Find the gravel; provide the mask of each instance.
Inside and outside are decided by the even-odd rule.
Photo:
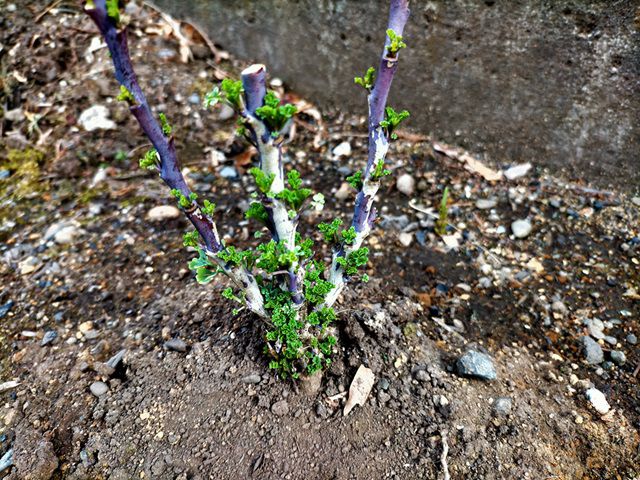
[[[470,350],[461,357],[457,362],[457,370],[460,375],[474,377],[489,380],[493,380],[497,378],[497,374],[491,357],[483,353],[474,350]]]

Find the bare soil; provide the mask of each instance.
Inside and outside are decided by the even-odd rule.
[[[181,233],[189,227],[183,218],[154,222],[146,216],[151,207],[173,203],[159,179],[136,168],[146,143],[126,108],[113,100],[117,88],[105,48],[86,54],[97,32],[75,4],[62,2],[44,15],[45,3],[31,2],[0,18],[1,105],[0,166],[9,176],[0,180],[1,295],[0,308],[1,381],[17,380],[19,385],[0,393],[0,455],[13,449],[13,465],[0,473],[9,479],[238,479],[383,479],[444,478],[445,464],[453,479],[639,479],[640,355],[629,334],[640,335],[639,206],[623,194],[595,190],[552,177],[535,168],[515,181],[488,182],[456,159],[438,152],[431,140],[404,131],[391,153],[393,174],[380,197],[381,220],[371,239],[370,283],[350,288],[339,303],[339,343],[333,364],[316,385],[311,379],[296,383],[279,380],[267,368],[260,323],[248,314],[235,315],[220,294],[225,280],[199,287],[185,265],[192,255],[182,247]],[[242,221],[251,182],[245,173],[253,154],[233,136],[233,120],[199,107],[203,93],[225,74],[235,75],[242,66],[232,58],[218,63],[204,42],[193,44],[194,60],[181,64],[178,43],[156,11],[134,9],[129,43],[139,76],[151,102],[173,122],[183,165],[195,190],[218,203],[219,227],[230,244],[250,245],[254,226]],[[351,214],[352,196],[342,200],[331,194],[365,158],[363,117],[323,111],[322,123],[309,111],[302,113],[287,153],[314,190],[326,193],[326,211],[305,217],[302,228],[311,233],[318,221]],[[433,230],[433,221],[408,206],[410,200],[437,209],[445,184],[451,189],[448,221],[462,233],[459,248],[448,250]],[[371,367],[377,380],[366,405],[343,417],[344,395],[359,365]],[[470,348],[489,353],[499,374],[494,382],[460,377],[455,361]],[[588,365],[578,339],[590,333],[584,320],[602,319],[608,338],[600,340],[605,362]],[[96,104],[106,105],[118,128],[88,132],[77,123],[82,111]],[[583,392],[591,385],[604,393],[613,410],[603,417],[592,408]],[[71,225],[74,234],[68,243],[44,237],[51,225]],[[418,184],[411,198],[395,189],[395,178],[408,172]],[[534,229],[525,239],[511,236],[511,221],[528,217]],[[346,140],[354,150],[348,158],[334,158],[331,149]],[[108,391],[97,397],[88,388],[98,380],[107,383]],[[104,363],[124,349],[124,359],[112,370]],[[179,337],[187,351],[172,351],[165,342]],[[479,209],[477,199],[495,198],[493,209]],[[496,409],[495,400],[508,397],[511,410]],[[627,355],[624,364],[611,362],[614,349]],[[236,168],[237,179],[219,175],[224,167]],[[400,233],[410,233],[411,245],[402,245]],[[287,91],[289,101],[303,101]]]

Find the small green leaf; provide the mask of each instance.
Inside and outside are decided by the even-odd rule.
[[[203,104],[204,108],[209,108],[216,105],[218,103],[223,99],[222,94],[219,87],[215,86],[212,91],[206,93],[204,97]]]
[[[241,94],[244,92],[241,80],[233,80],[228,78],[224,78],[221,83],[220,88],[223,93],[225,98],[231,106],[238,109],[241,105]]]
[[[256,110],[256,116],[262,120],[270,131],[276,136],[277,136],[287,123],[293,116],[297,112],[297,108],[291,104],[280,105],[280,101],[274,92],[270,91],[265,95],[264,105]]]
[[[275,178],[275,174],[271,174],[267,175],[258,167],[254,167],[249,170],[249,173],[254,177],[257,186],[260,191],[266,195],[270,192],[271,186]]]
[[[324,241],[331,244],[338,243],[338,239],[337,236],[339,228],[343,223],[341,219],[337,218],[330,223],[321,223],[318,225],[318,229],[323,235]]]
[[[374,86],[376,74],[376,71],[374,67],[369,67],[364,76],[362,77],[355,77],[353,82],[359,85],[368,90],[371,90]]]
[[[198,245],[199,236],[198,231],[194,230],[192,231],[186,232],[183,236],[183,245],[186,247],[197,247]]]
[[[119,0],[106,0],[107,16],[114,21],[117,26],[120,21]]]
[[[117,101],[124,101],[131,105],[135,105],[136,101],[134,96],[131,91],[128,90],[124,85],[120,85],[120,92],[116,98]]]
[[[206,215],[211,217],[214,213],[216,208],[216,204],[206,199],[205,199],[201,208],[202,212]]]
[[[348,245],[352,245],[354,242],[357,236],[357,234],[354,226],[351,226],[350,228],[346,230],[342,230],[341,234],[343,242]]]
[[[347,177],[346,180],[350,185],[358,191],[362,190],[363,182],[363,178],[362,180],[363,175],[362,171],[358,171],[352,175]]]
[[[172,132],[173,128],[169,123],[167,119],[165,114],[161,112],[159,115],[162,131],[165,136],[170,136]]]
[[[155,148],[152,148],[145,153],[144,157],[139,159],[139,166],[144,169],[153,169],[157,168],[157,166],[159,159],[158,154]]]
[[[385,119],[380,122],[380,126],[385,129],[387,133],[391,139],[398,139],[397,135],[394,131],[402,121],[409,117],[410,113],[406,110],[404,110],[398,113],[391,107],[385,107]]]

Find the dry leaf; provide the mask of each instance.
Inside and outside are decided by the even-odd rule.
[[[479,173],[486,181],[497,181],[503,179],[503,173],[492,169],[488,167],[481,162],[462,150],[459,150],[446,145],[445,144],[433,143],[433,149],[451,158],[459,161],[465,164],[465,168],[472,173]]]
[[[375,379],[375,377],[371,369],[361,365],[358,369],[349,389],[349,396],[344,408],[343,415],[347,416],[356,405],[364,406],[373,386]]]

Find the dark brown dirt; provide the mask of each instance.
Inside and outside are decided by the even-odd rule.
[[[9,167],[10,177],[0,181],[2,254],[0,306],[14,302],[0,321],[3,381],[17,379],[21,385],[0,394],[0,455],[13,448],[14,465],[0,474],[8,478],[149,479],[303,479],[443,478],[443,435],[449,448],[446,460],[452,479],[544,478],[579,479],[638,478],[640,414],[637,347],[625,340],[629,334],[640,335],[640,291],[638,208],[624,195],[588,190],[536,171],[516,180],[490,184],[453,159],[435,152],[429,141],[406,134],[392,147],[394,177],[409,172],[418,183],[414,198],[422,206],[437,206],[444,185],[451,187],[450,222],[463,232],[460,248],[447,252],[428,218],[408,207],[409,198],[394,189],[394,179],[380,196],[382,220],[373,237],[369,284],[351,288],[339,304],[339,349],[319,388],[279,380],[267,369],[259,322],[248,315],[235,316],[220,295],[224,280],[199,287],[185,265],[191,255],[182,248],[183,218],[155,223],[146,217],[151,207],[172,202],[157,177],[139,172],[136,163],[145,143],[125,107],[110,100],[117,90],[104,49],[96,51],[93,64],[83,58],[95,34],[92,24],[67,3],[35,23],[32,18],[45,8],[36,3],[1,20],[3,111],[18,109],[43,116],[30,130],[30,119],[2,120],[0,170]],[[188,100],[193,93],[202,94],[221,72],[239,70],[233,59],[218,65],[201,45],[193,46],[198,58],[187,64],[162,59],[179,49],[174,39],[157,34],[164,23],[148,8],[136,14],[131,46],[142,85],[175,125],[183,164],[197,190],[218,203],[220,229],[231,243],[249,245],[253,226],[242,223],[242,204],[251,183],[245,174],[231,181],[219,175],[223,166],[247,169],[247,151],[232,136],[233,120],[223,120]],[[312,187],[328,196],[326,211],[306,218],[302,228],[310,232],[319,220],[349,215],[353,204],[330,195],[363,157],[361,120],[328,111],[319,148],[309,148],[318,124],[311,115],[301,114],[296,136],[287,151]],[[606,356],[603,365],[588,366],[578,344],[586,318],[601,318],[616,346],[601,341]],[[454,366],[458,356],[471,347],[492,355],[499,379],[489,382],[457,376]],[[342,417],[342,397],[361,363],[372,368],[377,380],[367,404]],[[82,111],[95,104],[107,105],[118,129],[86,132],[76,123]],[[34,172],[10,166],[9,154],[35,148],[43,154]],[[614,410],[603,417],[592,409],[583,392],[591,383],[603,392]],[[44,238],[48,228],[63,221],[75,225],[76,236],[67,244]],[[509,235],[510,222],[527,216],[534,231],[524,240]],[[354,151],[349,159],[333,160],[330,150],[342,141],[350,141]],[[507,396],[513,405],[507,415],[496,412],[493,401]],[[169,351],[163,344],[176,337],[187,343],[187,352]],[[475,199],[491,197],[498,201],[493,211],[477,209]],[[97,398],[88,389],[97,380],[108,384],[108,392]],[[123,349],[123,362],[113,371],[103,363]],[[15,196],[17,181],[25,181],[34,194]],[[611,350],[625,351],[626,364],[611,363]],[[225,152],[227,161],[212,163],[210,149]],[[413,235],[409,248],[398,242],[401,231]],[[49,345],[40,346],[47,331],[58,334]],[[104,180],[94,177],[106,165]]]

